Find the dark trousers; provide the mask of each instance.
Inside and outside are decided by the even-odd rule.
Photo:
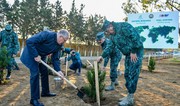
[[[34,66],[30,68],[30,75],[31,73],[30,77],[30,81],[31,95],[31,99],[40,99],[40,87],[39,80],[39,76],[41,76],[41,77],[42,92],[41,93],[45,94],[49,93],[49,84],[48,71],[46,67],[42,64],[41,63],[33,62],[35,63],[31,66]]]
[[[82,63],[80,62],[75,62],[77,63],[72,63],[69,68],[72,70],[74,70],[76,73],[77,68],[78,70],[78,72],[81,73],[81,71]]]

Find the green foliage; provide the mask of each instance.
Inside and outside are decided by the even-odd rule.
[[[71,40],[74,40],[76,42],[81,41],[81,39],[83,36],[85,32],[84,23],[85,25],[85,19],[83,13],[84,6],[85,5],[81,4],[80,9],[77,9],[75,6],[75,0],[73,0],[71,9],[69,13],[67,15],[67,19],[66,23],[69,29],[71,34],[70,36]]]
[[[5,69],[8,64],[9,64],[10,60],[10,57],[8,57],[8,52],[6,47],[5,46],[1,48],[0,49],[0,82],[1,84],[4,79],[3,78],[4,74],[3,69],[4,71],[4,67]]]
[[[159,0],[127,0],[124,4],[123,2],[122,9],[123,9],[125,14],[134,13],[143,13],[148,12],[163,11],[172,10],[170,11],[179,10],[180,6],[178,2],[174,0],[163,0],[165,1]],[[127,17],[125,19],[127,22]]]
[[[150,72],[154,72],[152,71],[155,70],[155,66],[156,64],[155,60],[151,57],[150,58],[149,65],[148,64],[148,69]]]
[[[10,22],[11,20],[12,24],[14,27],[15,28],[19,29],[20,34],[22,35],[23,41],[24,42],[26,41],[24,40],[28,38],[28,35],[32,35],[39,31],[39,29],[40,25],[38,24],[40,20],[38,8],[39,7],[38,2],[38,0],[22,0],[24,1],[19,0],[15,0],[14,4],[11,7],[12,11],[10,13],[11,17]]]
[[[8,20],[10,18],[9,14],[11,10],[10,6],[6,0],[3,0],[0,2],[0,6],[2,10],[1,9],[1,13],[3,13],[7,18]]]
[[[86,30],[85,34],[82,38],[82,41],[87,42],[88,45],[92,45],[96,43],[95,42],[96,35],[101,29],[104,18],[105,17],[103,17],[99,15],[95,14],[93,17],[93,15],[89,16],[85,24],[85,28]]]
[[[52,8],[50,4],[50,1],[48,0],[40,0],[40,6],[38,14],[40,17],[40,21],[41,19],[40,23],[37,24],[39,24],[41,29],[45,26],[51,27],[50,28],[50,30],[53,25],[52,20],[50,20],[52,17],[52,12],[53,14]]]
[[[63,16],[64,14],[62,6],[60,1],[58,0],[57,0],[55,4],[56,5],[51,6],[53,7],[53,10],[52,10],[54,14],[51,16],[53,17],[51,21],[52,21],[53,25],[52,24],[51,29],[55,30],[56,31],[57,31],[62,28],[66,29],[66,26],[65,26],[63,21],[65,21]]]
[[[4,71],[0,69],[0,84],[2,84],[4,80],[3,76],[5,75]]]
[[[83,87],[85,92],[90,99],[91,97],[91,100],[95,102],[96,100],[96,94],[95,79],[95,73],[94,69],[92,69],[88,71],[86,75],[88,80],[89,84]],[[99,87],[100,97],[101,99],[103,96],[103,91],[105,87],[105,82],[104,84],[106,73],[107,72],[98,70]]]
[[[169,9],[172,10],[176,9],[176,10],[180,11],[180,6],[178,0],[166,0],[166,4]]]
[[[0,12],[4,14],[8,19],[7,20],[12,22],[12,25],[14,29],[16,28],[22,36],[23,40],[23,43],[28,37],[28,35],[33,35],[38,32],[43,30],[44,26],[50,27],[49,28],[53,31],[58,31],[63,28],[68,30],[71,34],[70,33],[71,38],[70,42],[71,44],[71,40],[76,43],[82,43],[90,45],[90,47],[95,44],[95,36],[100,29],[101,29],[104,17],[98,15],[84,16],[86,15],[82,13],[85,7],[85,5],[81,4],[79,9],[77,8],[75,4],[75,0],[73,0],[70,12],[67,13],[67,12],[63,10],[60,0],[56,0],[55,4],[50,3],[50,0],[15,0],[13,5],[8,4],[7,0],[2,0],[0,3]],[[2,27],[4,27],[3,24]],[[24,43],[23,44],[24,47]]]
[[[5,46],[1,48],[0,49],[0,69],[2,69],[6,68],[6,67],[10,61],[10,57],[7,56],[8,52],[6,47]]]

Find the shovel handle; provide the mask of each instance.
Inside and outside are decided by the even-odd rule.
[[[88,60],[86,60],[89,64],[93,67],[92,63]]]
[[[43,61],[41,60],[40,62],[45,66],[52,71],[57,75],[60,77],[72,86],[76,89],[78,88],[72,83],[60,74],[47,64]]]

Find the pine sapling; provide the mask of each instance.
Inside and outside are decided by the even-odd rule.
[[[5,46],[1,48],[0,49],[0,85],[4,80],[3,76],[4,78],[4,74],[3,70],[6,68],[10,61],[10,57],[8,56],[8,52],[6,47]]]
[[[149,65],[148,64],[148,69],[150,72],[154,72],[152,71],[155,70],[155,66],[156,64],[155,60],[151,57],[150,58]]]
[[[92,102],[96,102],[96,94],[95,79],[95,73],[94,69],[92,69],[88,71],[87,72],[86,76],[89,83],[89,84],[83,87],[85,92],[89,98],[90,98]],[[104,98],[103,97],[103,93],[105,86],[105,82],[104,84],[106,73],[107,72],[98,70],[98,75],[99,83],[99,87],[100,99]]]

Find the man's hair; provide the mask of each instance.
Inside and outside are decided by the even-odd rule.
[[[69,38],[70,34],[66,29],[61,29],[58,33],[58,35],[63,36],[65,38]]]
[[[73,55],[75,52],[75,50],[74,49],[70,49],[70,53],[71,51]]]

